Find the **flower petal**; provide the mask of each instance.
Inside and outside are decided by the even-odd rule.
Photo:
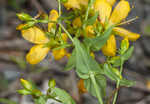
[[[80,94],[87,93],[87,91],[84,85],[84,80],[82,79],[81,78],[78,82],[78,89]]]
[[[68,38],[68,35],[65,33],[60,34],[62,35],[62,40],[65,42],[67,42]]]
[[[73,27],[78,28],[76,27],[81,27],[82,25],[82,23],[80,17],[78,17],[74,19],[72,23]]]
[[[128,16],[128,14],[130,11],[130,6],[129,2],[125,0],[121,0],[117,5],[112,13],[111,17],[110,18],[110,23],[114,24],[119,23]]]
[[[58,50],[53,50],[52,53],[54,57],[55,60],[59,60],[62,59],[66,54],[67,56],[67,51],[63,48]]]
[[[136,41],[140,36],[140,34],[134,33],[123,28],[117,27],[116,26],[113,30],[116,34],[117,35],[118,35],[124,38],[127,38],[132,41]]]
[[[83,6],[87,6],[89,1],[90,0],[78,0],[79,4]]]
[[[37,45],[33,46],[30,50],[30,51],[26,56],[26,60],[31,64],[36,64],[43,60],[46,56],[48,53],[50,49],[51,48],[44,47],[44,45]]]
[[[34,26],[35,27],[28,28],[30,29],[22,30],[21,29],[22,35],[26,40],[27,40],[33,43],[39,44],[43,44],[48,42],[49,41],[47,37],[46,37],[44,32],[40,29],[39,28]]]
[[[53,10],[50,11],[49,16],[49,20],[52,21],[57,21],[57,20],[59,16],[59,15],[57,11],[53,9]],[[55,23],[48,23],[48,31],[50,32],[51,29],[54,24]]]
[[[69,10],[70,9],[80,9],[80,2],[79,4],[78,0],[69,0],[65,3],[64,2],[64,6]]]
[[[112,6],[115,4],[116,0],[105,0]]]
[[[116,40],[114,35],[111,35],[107,41],[107,43],[102,47],[102,51],[105,56],[115,56],[116,54]]]
[[[100,17],[99,17],[102,23],[103,23],[107,20],[109,19],[112,9],[111,5],[104,0],[96,0],[94,4],[94,7],[95,11],[99,11],[99,13]]]
[[[95,36],[94,31],[94,27],[91,25],[90,25],[86,27],[86,36],[90,38],[96,37]]]

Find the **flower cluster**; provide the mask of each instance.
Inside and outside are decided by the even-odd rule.
[[[44,13],[38,17],[32,18],[29,14],[23,13],[17,14],[20,20],[24,21],[24,24],[18,25],[17,29],[21,31],[23,37],[35,45],[31,48],[29,52],[26,56],[27,61],[31,64],[36,64],[42,61],[50,51],[56,60],[60,60],[65,56],[69,58],[68,63],[66,66],[65,70],[70,70],[75,68],[77,73],[80,78],[78,85],[79,89],[81,93],[89,92],[95,96],[95,91],[98,99],[101,104],[103,104],[102,98],[99,94],[99,92],[103,93],[106,86],[105,87],[106,80],[104,76],[105,75],[114,81],[116,81],[118,84],[117,88],[120,84],[130,86],[134,84],[123,78],[121,74],[124,61],[128,60],[132,53],[133,49],[128,42],[132,41],[136,41],[140,36],[140,35],[127,30],[119,26],[129,23],[129,21],[125,21],[131,9],[129,2],[125,0],[120,0],[117,4],[116,0],[59,0],[59,13],[55,10],[50,11],[49,15]],[[97,51],[102,51],[103,55],[106,56],[106,62],[102,63],[96,61],[94,53]],[[116,38],[117,36],[121,37],[120,47],[118,48],[116,44]],[[68,11],[68,13],[62,13],[61,9],[62,4]],[[86,88],[84,88],[84,85],[87,85]],[[98,91],[100,89],[103,91]],[[120,71],[117,69],[120,68]]]

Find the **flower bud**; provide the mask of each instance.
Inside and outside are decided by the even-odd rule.
[[[78,85],[79,93],[84,94],[82,93],[87,93],[87,91],[84,85],[84,80],[82,79],[80,79],[78,83]]]
[[[32,20],[32,17],[29,15],[25,13],[18,13],[16,14],[19,19],[23,21],[27,21]]]
[[[31,94],[31,92],[25,89],[20,89],[22,90],[17,90],[18,93],[23,95],[27,95]]]
[[[119,76],[120,79],[122,79],[122,76],[117,68],[112,68],[112,71],[118,76]]]
[[[23,87],[27,90],[31,91],[32,89],[32,84],[28,81],[21,78],[20,80]]]
[[[51,80],[49,80],[48,84],[49,88],[54,88],[56,84],[55,80],[53,79]]]
[[[41,96],[42,94],[43,93],[39,90],[35,89],[32,91],[32,94],[36,96],[37,97]]]
[[[129,46],[129,42],[128,38],[126,38],[122,40],[121,45],[121,51],[120,49],[121,56],[123,54],[128,50]]]

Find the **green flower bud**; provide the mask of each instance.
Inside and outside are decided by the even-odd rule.
[[[39,90],[35,89],[32,91],[32,94],[36,96],[37,97],[41,96],[42,94],[43,93]]]
[[[25,89],[20,89],[22,90],[17,90],[18,93],[24,95],[30,95],[32,93],[30,91]]]
[[[32,84],[28,81],[21,78],[20,80],[23,87],[27,90],[32,91]]]
[[[29,15],[25,13],[18,13],[16,14],[19,19],[23,21],[27,21],[32,20],[32,17]]]
[[[118,76],[119,76],[120,79],[122,79],[122,76],[117,68],[112,68],[112,71]]]
[[[129,46],[129,42],[128,38],[126,38],[122,40],[121,45],[120,54],[122,55],[123,54],[128,50]]]
[[[56,84],[55,80],[53,79],[51,81],[50,79],[48,85],[50,88],[54,88]]]

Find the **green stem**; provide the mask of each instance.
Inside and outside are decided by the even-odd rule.
[[[117,90],[114,96],[113,103],[113,104],[117,103],[116,102],[118,94],[118,90]],[[123,68],[123,63],[124,63],[122,59],[121,60],[120,73],[121,74],[122,74]],[[117,81],[116,89],[118,89],[120,85],[120,80]]]
[[[70,34],[60,22],[59,25],[64,31],[68,36],[73,43],[74,43],[74,41],[71,35]]]
[[[87,8],[84,21],[83,27],[84,33],[85,38],[86,37],[85,26],[86,28],[86,23],[84,23],[88,20],[89,12],[90,9],[95,0],[89,0],[90,3],[88,4],[88,8]]]
[[[59,16],[61,16],[61,2],[62,1],[58,0],[58,6],[59,12]]]
[[[103,104],[103,100],[102,100],[98,86],[96,82],[94,74],[91,74],[90,77],[94,86],[94,87],[96,94],[97,97],[100,104]]]

